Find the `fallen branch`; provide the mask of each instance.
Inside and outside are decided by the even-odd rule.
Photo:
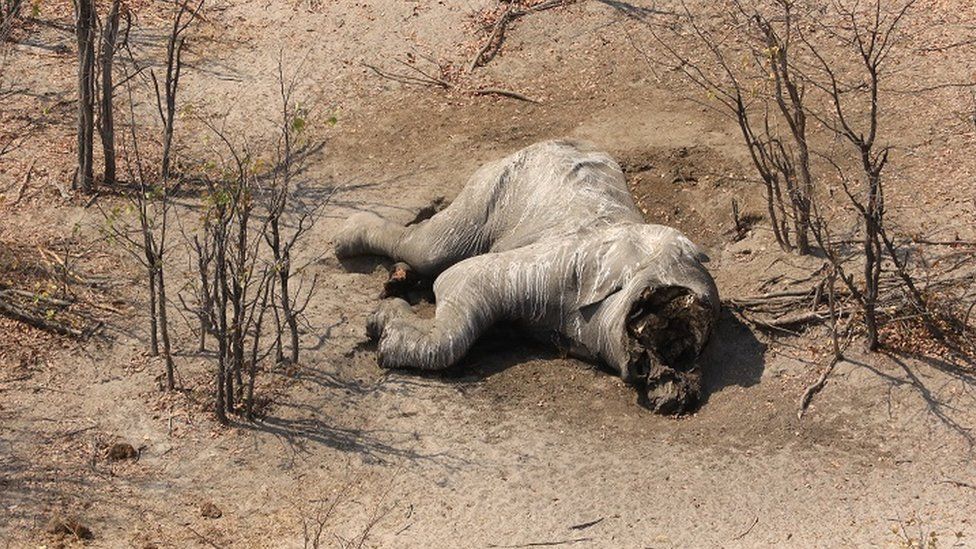
[[[918,48],[917,52],[942,52],[954,48],[976,44],[976,38],[971,38],[943,45]]]
[[[582,530],[587,529],[600,523],[605,520],[605,517],[601,517],[601,518],[594,520],[574,525],[570,526],[569,529],[574,530]]]
[[[72,430],[60,435],[60,438],[66,439],[85,432],[89,431],[98,427],[99,425],[98,423],[94,423],[94,424]]]
[[[16,206],[21,201],[24,196],[27,189],[30,183],[33,171],[34,166],[36,163],[36,157],[31,163],[26,173],[23,181],[19,189],[16,197],[10,206]]]
[[[517,92],[501,88],[482,88],[470,91],[475,95],[497,95],[532,103],[538,104],[540,102]]]
[[[532,547],[543,547],[563,545],[592,541],[594,538],[586,537],[584,538],[578,538],[554,541],[533,542],[522,544],[505,545],[489,544],[487,547],[501,549],[514,549]]]
[[[59,299],[27,291],[12,288],[10,289],[0,290],[0,297],[9,296],[18,296],[33,301],[38,302],[42,301],[58,307],[66,307],[72,304],[74,301]]]
[[[442,79],[431,77],[424,74],[423,77],[416,77],[404,74],[390,72],[370,64],[363,63],[363,66],[371,70],[380,77],[392,80],[401,83],[410,85],[437,86],[447,89],[452,89],[454,85]]]
[[[6,291],[0,293],[0,313],[13,319],[46,331],[76,338],[83,338],[95,329],[82,331],[72,327],[37,314],[34,312],[16,305],[13,300],[6,299],[8,295]]]
[[[817,287],[804,290],[797,290],[769,293],[758,296],[751,296],[743,298],[731,300],[733,302],[745,304],[746,303],[757,303],[772,299],[788,297],[807,297],[813,295],[815,292]]]
[[[820,322],[828,318],[825,312],[816,310],[788,315],[766,320],[755,319],[756,322],[767,327],[786,327],[802,325],[812,323]]]
[[[389,71],[368,63],[362,63],[363,66],[374,72],[377,76],[403,84],[408,85],[440,87],[445,90],[454,90],[478,96],[495,95],[532,103],[540,103],[538,101],[518,92],[503,88],[491,87],[471,89],[462,88],[442,78],[431,75],[401,60],[396,61],[415,72],[420,76]]]
[[[517,16],[513,15],[513,10],[510,4],[497,20],[489,37],[485,44],[479,50],[469,64],[466,72],[470,73],[478,66],[484,56],[496,41],[496,39],[500,39],[503,32],[508,23]]]
[[[100,309],[120,316],[124,316],[128,313],[118,308],[108,305],[95,302],[90,302],[89,305],[94,308]]]
[[[757,328],[786,333],[792,335],[800,335],[795,330],[810,324],[817,324],[829,319],[828,311],[816,310],[783,315],[771,318],[765,318],[753,315],[757,311],[730,301],[728,305],[742,318]],[[841,312],[840,317],[847,316],[849,312]]]
[[[55,272],[59,271],[65,276],[71,279],[73,283],[87,286],[96,287],[103,286],[107,287],[120,285],[124,282],[117,280],[113,280],[109,277],[89,277],[83,276],[68,265],[68,260],[77,258],[78,256],[71,257],[65,256],[64,258],[55,252],[38,246],[37,249],[49,266],[56,265]]]
[[[437,76],[434,76],[422,70],[418,67],[412,64],[396,58],[395,61],[410,70],[420,74],[423,78],[443,87],[449,88],[454,86],[451,83]]]
[[[477,67],[491,60],[501,47],[506,29],[511,22],[525,15],[571,4],[576,0],[549,0],[536,5],[521,9],[514,9],[512,2],[501,14],[495,23],[486,43],[482,46],[468,65],[467,70],[469,74]]]
[[[224,549],[215,542],[209,538],[200,533],[187,524],[184,524],[184,527],[198,538],[203,542],[215,549]]]
[[[732,539],[736,541],[740,540],[750,533],[754,527],[758,524],[759,520],[759,516],[756,516],[753,521],[750,525],[745,531],[738,535]]]
[[[954,240],[946,240],[940,241],[936,240],[918,239],[911,239],[911,243],[915,244],[919,244],[954,247],[976,247],[976,241]]]
[[[971,484],[966,482],[949,479],[945,480],[939,481],[939,484],[948,484],[963,488],[976,489],[976,485]]]

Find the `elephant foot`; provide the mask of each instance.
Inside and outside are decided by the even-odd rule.
[[[367,240],[367,233],[372,230],[377,230],[376,227],[381,226],[384,220],[372,212],[360,212],[348,218],[335,236],[335,256],[340,259],[346,259],[370,252]]]
[[[412,310],[410,304],[403,299],[395,298],[394,299],[383,301],[371,315],[367,319],[366,327],[367,337],[373,341],[378,341],[382,336],[387,325],[392,321],[397,318],[412,314]]]

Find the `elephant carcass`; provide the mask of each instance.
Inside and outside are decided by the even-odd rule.
[[[434,318],[420,318],[404,299],[385,299],[367,321],[367,334],[378,341],[379,364],[384,367],[436,370],[454,365],[489,326],[501,320],[516,321],[534,333],[555,333],[570,344],[573,353],[605,364],[619,372],[624,381],[638,386],[648,406],[662,413],[683,413],[699,399],[701,381],[697,361],[720,309],[716,285],[702,263],[708,260],[698,247],[675,229],[645,223],[631,196],[619,166],[609,156],[579,142],[564,140],[538,143],[478,169],[451,205],[424,222],[404,227],[367,212],[350,216],[337,236],[336,256],[383,255],[402,263],[415,274],[432,279],[437,311]]]

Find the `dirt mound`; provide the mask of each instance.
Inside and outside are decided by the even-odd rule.
[[[659,147],[622,154],[618,159],[637,202],[648,222],[668,225],[678,228],[696,242],[708,248],[718,247],[728,239],[728,232],[732,226],[731,197],[727,201],[722,198],[737,193],[743,185],[743,167],[735,160],[708,146],[699,145],[688,147]]]

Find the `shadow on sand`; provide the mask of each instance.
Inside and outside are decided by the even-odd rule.
[[[846,361],[871,372],[888,384],[886,403],[890,416],[892,408],[892,391],[896,388],[908,388],[914,391],[924,400],[927,412],[946,428],[961,437],[972,451],[976,446],[976,438],[973,426],[964,424],[968,415],[966,411],[971,410],[976,402],[976,393],[973,389],[976,385],[976,363],[971,359],[962,359],[961,363],[949,362],[943,359],[919,354],[911,355],[887,351],[883,353],[891,362],[895,368],[891,371],[884,371],[882,366],[846,357]],[[937,382],[934,376],[923,371],[925,365],[948,376]],[[909,361],[918,361],[914,365]]]
[[[428,372],[409,370],[402,371],[418,378],[460,384],[477,383],[517,365],[536,360],[555,360],[567,357],[556,342],[548,343],[542,338],[531,335],[517,325],[509,323],[500,323],[491,328],[481,336],[464,358],[451,368],[437,372]],[[703,376],[702,396],[699,407],[707,402],[710,396],[730,386],[750,387],[760,382],[765,366],[764,355],[767,346],[757,339],[751,329],[730,312],[723,310],[714,332],[700,358]],[[617,372],[602,364],[588,361],[579,361],[610,376],[618,376]],[[363,343],[361,350],[375,351],[375,344]],[[643,405],[643,401],[635,390],[636,403]]]

